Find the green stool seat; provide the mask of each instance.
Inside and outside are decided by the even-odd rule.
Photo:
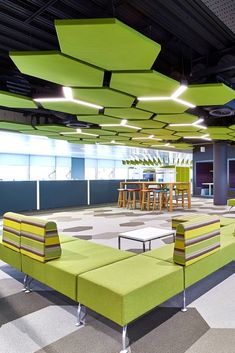
[[[227,205],[230,206],[230,211],[231,209],[231,208],[235,206],[235,199],[228,199],[227,201]]]

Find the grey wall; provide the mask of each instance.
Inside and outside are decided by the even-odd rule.
[[[32,210],[36,210],[37,206],[36,183],[36,181],[0,181],[0,214],[2,214],[9,211],[16,212]]]

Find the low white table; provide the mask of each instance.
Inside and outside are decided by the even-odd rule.
[[[149,242],[149,250],[151,250],[151,241],[155,239],[158,239],[166,237],[173,235],[174,241],[175,239],[175,231],[176,230],[151,227],[148,227],[140,229],[131,231],[123,232],[125,233],[120,233],[118,237],[118,247],[120,250],[121,246],[121,238],[142,242],[143,244],[143,252],[147,251],[146,250],[146,245],[145,247],[146,242]]]

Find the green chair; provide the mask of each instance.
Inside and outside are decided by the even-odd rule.
[[[229,212],[232,208],[233,206],[234,208],[235,204],[235,199],[228,199],[227,201],[227,205],[230,206]]]

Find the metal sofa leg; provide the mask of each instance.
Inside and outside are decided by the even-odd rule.
[[[182,312],[186,312],[188,310],[186,304],[186,290],[184,290],[183,293],[183,305],[181,309]]]
[[[129,344],[129,340],[127,336],[127,325],[125,325],[124,327],[123,325],[122,334],[122,351],[121,349],[120,353],[131,353],[131,350]]]
[[[86,309],[87,308],[83,305],[79,303],[77,311],[77,321],[76,326],[80,328],[81,327],[85,326]]]
[[[24,288],[21,290],[24,291],[26,293],[30,293],[32,291],[30,287],[31,284],[33,280],[34,279],[30,277],[26,274],[25,273],[23,284],[24,282]]]

